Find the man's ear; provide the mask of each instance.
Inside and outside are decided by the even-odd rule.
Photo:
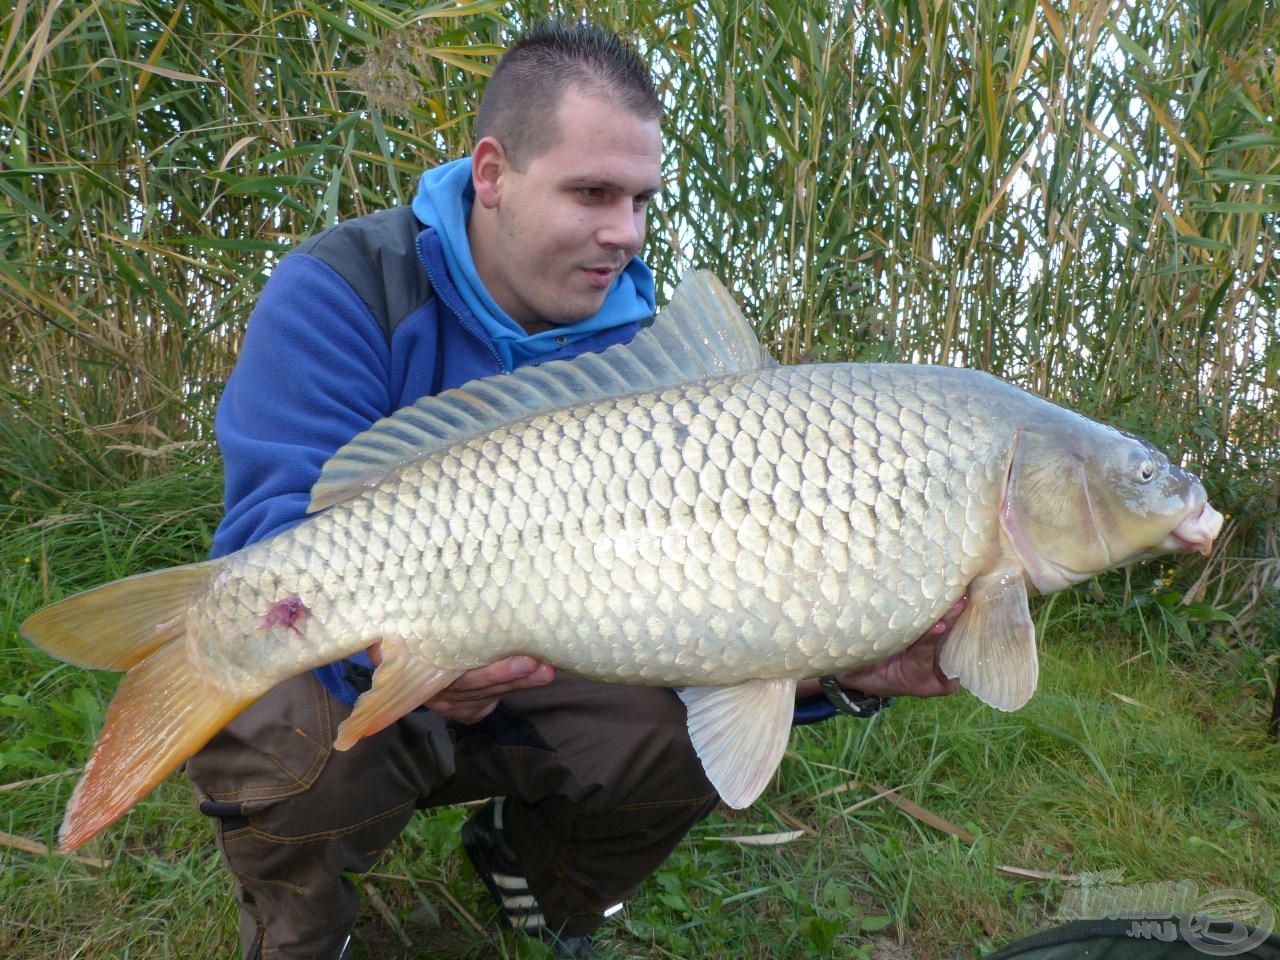
[[[477,203],[486,208],[496,207],[499,200],[504,176],[509,167],[504,148],[498,140],[492,137],[485,137],[476,144],[472,153],[472,179]]]

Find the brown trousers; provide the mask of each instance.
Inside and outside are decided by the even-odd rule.
[[[245,958],[338,960],[357,913],[358,895],[343,873],[370,870],[417,809],[502,795],[509,798],[505,812],[506,832],[550,927],[572,937],[599,927],[602,910],[629,897],[664,861],[688,830],[714,808],[717,799],[687,738],[684,706],[670,690],[597,684],[560,674],[552,684],[508,695],[490,717],[476,725],[458,725],[421,709],[343,753],[331,749],[336,728],[349,712],[308,673],[282,684],[230,723],[187,765],[201,811],[213,818],[222,855],[235,880]]]

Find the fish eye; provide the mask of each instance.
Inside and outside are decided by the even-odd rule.
[[[1127,453],[1126,470],[1131,482],[1146,486],[1158,478],[1168,463],[1164,455],[1143,440],[1135,438]]]

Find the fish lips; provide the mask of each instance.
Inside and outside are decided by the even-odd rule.
[[[1197,552],[1207,557],[1211,551],[1213,542],[1223,526],[1224,515],[1205,501],[1198,512],[1188,514],[1170,533],[1161,546],[1166,552],[1183,553]]]

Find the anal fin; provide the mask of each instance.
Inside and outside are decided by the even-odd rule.
[[[359,697],[351,713],[339,726],[333,747],[338,750],[349,750],[359,739],[376,733],[416,709],[463,674],[464,670],[439,668],[410,653],[402,641],[385,638],[382,643],[383,662],[374,670],[372,688]]]
[[[796,678],[750,681],[729,687],[691,687],[680,690],[679,694],[687,709],[689,734],[708,778],[726,804],[737,809],[749,806],[764,790],[780,763],[788,742],[794,714]]]
[[[946,676],[959,679],[962,685],[986,704],[1006,712],[1020,709],[1034,693],[1038,680],[1038,663],[1034,626],[1030,613],[1025,579],[1019,570],[1005,570],[977,578],[970,587],[970,600],[946,641],[939,657],[939,665]]]

